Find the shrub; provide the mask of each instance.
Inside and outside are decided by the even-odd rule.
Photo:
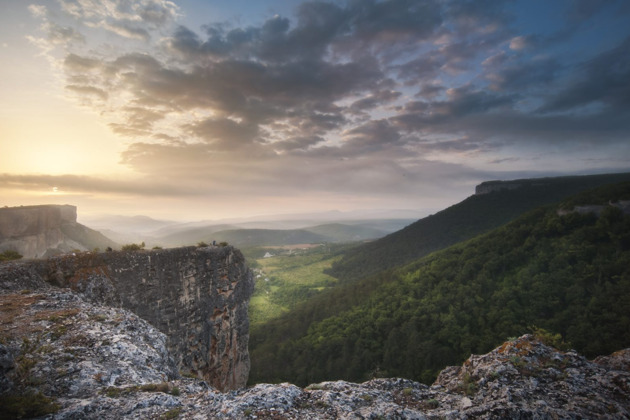
[[[538,327],[534,326],[530,328],[535,338],[544,344],[548,346],[553,347],[560,350],[565,351],[570,349],[571,345],[570,343],[564,341],[563,337],[558,333],[553,333],[549,331]]]
[[[123,245],[121,249],[124,251],[136,251],[144,249],[145,245],[144,241],[140,244],[135,244],[135,243]]]
[[[7,250],[1,253],[0,254],[0,262],[5,261],[17,260],[22,258],[23,256],[16,251],[14,250]]]
[[[57,412],[61,408],[56,402],[40,393],[27,393],[22,395],[4,395],[0,397],[0,418],[4,418],[8,419],[15,418],[27,418],[38,417]]]
[[[160,418],[161,419],[167,420],[171,419],[175,419],[179,417],[183,410],[180,406],[170,410],[163,414]]]

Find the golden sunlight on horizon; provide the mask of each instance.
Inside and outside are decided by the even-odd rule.
[[[0,144],[0,166],[3,172],[27,174],[39,174],[44,173],[52,175],[73,174],[89,175],[130,173],[131,171],[119,162],[121,152],[124,148],[124,142],[111,133],[108,127],[104,126],[97,116],[77,109],[68,101],[61,98],[50,98],[32,105],[27,118],[18,116],[0,119],[0,135],[4,139]]]

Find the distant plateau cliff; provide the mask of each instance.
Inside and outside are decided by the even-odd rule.
[[[14,250],[26,258],[43,258],[75,250],[84,251],[96,248],[104,249],[108,247],[117,248],[117,244],[101,234],[77,222],[77,207],[69,205],[38,205],[0,208],[0,252],[7,250]]]

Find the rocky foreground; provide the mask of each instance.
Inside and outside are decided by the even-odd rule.
[[[531,335],[525,335],[481,356],[473,355],[460,367],[447,367],[432,386],[403,379],[376,379],[360,384],[339,381],[314,384],[305,389],[289,384],[260,384],[250,388],[224,393],[218,391],[199,379],[180,377],[168,349],[165,335],[128,310],[97,304],[70,290],[38,284],[36,290],[0,287],[0,419],[36,417],[60,419],[204,419],[209,418],[232,419],[255,418],[264,419],[449,419],[492,418],[532,419],[630,418],[630,349],[590,361],[572,351],[563,352],[546,345]]]

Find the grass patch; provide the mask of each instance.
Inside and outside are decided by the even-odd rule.
[[[152,383],[139,385],[135,385],[127,387],[109,387],[102,391],[103,394],[111,398],[117,398],[130,395],[139,392],[160,392],[170,394],[174,396],[179,396],[181,391],[178,387],[172,386],[166,382],[160,383]]]
[[[0,396],[0,418],[7,419],[32,418],[55,413],[61,408],[54,400],[39,393],[28,393],[21,395],[6,395]]]
[[[300,254],[280,255],[269,258],[262,258],[256,259],[253,265],[257,267],[255,291],[250,301],[249,312],[251,325],[255,326],[269,321],[324,290],[336,286],[336,279],[324,273],[340,256],[334,256],[323,247],[318,247]]]
[[[183,411],[182,407],[177,407],[166,412],[159,418],[162,420],[167,420],[179,418],[179,417]]]

